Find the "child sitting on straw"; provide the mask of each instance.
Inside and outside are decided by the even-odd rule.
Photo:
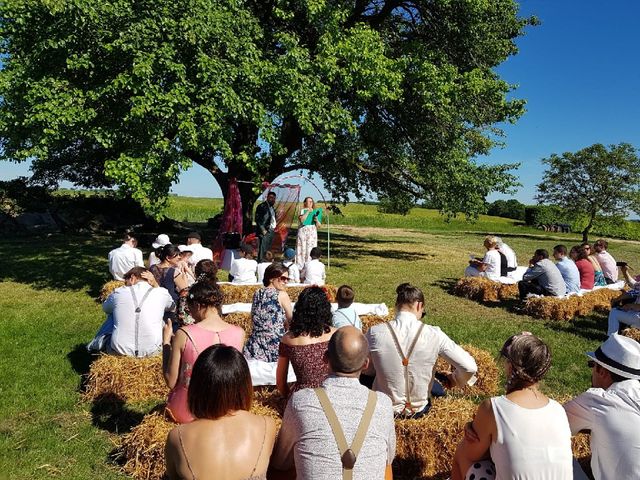
[[[283,254],[283,259],[282,264],[288,268],[289,274],[289,279],[290,283],[300,283],[301,281],[300,270],[298,266],[295,262],[295,250],[291,248],[286,248]]]
[[[267,267],[273,263],[273,254],[270,250],[264,253],[264,258],[262,262],[258,263],[257,268],[257,279],[258,283],[262,283],[264,277],[264,273]]]
[[[240,249],[240,258],[234,260],[231,265],[230,272],[233,284],[253,284],[257,283],[256,271],[258,266],[257,262],[253,260],[254,250],[252,246],[247,244],[243,244]]]
[[[338,304],[338,309],[333,314],[333,324],[335,328],[340,328],[344,326],[351,325],[362,331],[362,324],[360,319],[355,310],[352,306],[355,296],[353,289],[347,285],[343,285],[338,288],[336,295],[336,300]]]
[[[311,260],[306,263],[303,269],[302,274],[304,278],[304,283],[307,284],[322,286],[325,284],[325,265],[320,261],[321,255],[321,251],[319,247],[313,247],[310,253]]]

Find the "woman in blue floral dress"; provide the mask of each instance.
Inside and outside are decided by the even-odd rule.
[[[292,316],[292,303],[286,291],[288,279],[288,269],[279,262],[268,266],[264,273],[263,283],[265,287],[258,290],[253,297],[251,313],[253,326],[251,334],[245,345],[244,352],[245,357],[266,362],[278,362],[280,340],[284,335]]]

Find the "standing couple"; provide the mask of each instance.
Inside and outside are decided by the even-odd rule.
[[[315,203],[312,197],[306,197],[303,203],[303,207],[298,215],[299,225],[297,236],[296,253],[296,263],[301,269],[310,258],[310,253],[311,249],[317,246],[317,227],[321,226],[323,211],[319,208],[315,208]],[[273,192],[269,192],[265,201],[258,205],[255,212],[256,234],[259,244],[258,262],[262,262],[266,252],[270,250],[272,244],[277,222],[276,212],[274,208],[276,200],[276,194]]]

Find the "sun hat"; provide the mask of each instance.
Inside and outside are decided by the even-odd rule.
[[[614,333],[594,352],[585,353],[593,360],[604,368],[623,377],[630,379],[640,379],[640,343],[631,338]]]
[[[295,250],[292,248],[286,248],[283,253],[283,257],[288,260],[293,259],[295,256]]]
[[[178,249],[179,249],[181,253],[184,252],[189,252],[193,253],[193,250],[191,246],[185,245],[178,245]]]
[[[166,245],[171,243],[168,235],[164,234],[159,234],[156,238],[152,244],[152,247],[155,249]]]

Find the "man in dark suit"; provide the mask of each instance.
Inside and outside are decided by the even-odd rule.
[[[274,235],[274,231],[276,226],[276,213],[274,209],[274,205],[276,200],[276,194],[270,191],[267,195],[266,201],[258,205],[255,212],[256,234],[259,243],[258,258],[258,262],[262,262],[264,255],[271,247]]]

